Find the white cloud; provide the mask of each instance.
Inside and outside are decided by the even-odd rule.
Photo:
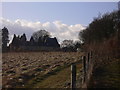
[[[51,33],[51,34],[53,37],[57,37],[60,42],[64,40],[65,39],[69,40],[68,39],[76,40],[78,39],[78,35],[79,31],[84,29],[85,27],[80,24],[70,25],[64,24],[60,21],[48,22],[42,23],[38,21],[36,22],[27,21],[27,20],[18,19],[14,21],[9,20],[4,18],[0,18],[0,24],[2,24],[2,27],[1,28],[5,27],[4,26],[8,28],[10,35],[10,40],[13,36],[13,34],[22,35],[20,34],[26,33],[28,40],[31,37],[32,33],[38,30],[44,29]]]

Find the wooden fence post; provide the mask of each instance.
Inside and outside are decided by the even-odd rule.
[[[91,50],[90,55],[90,57],[91,59],[93,54]]]
[[[71,72],[72,70],[71,77],[71,86],[72,90],[75,90],[76,86],[76,66],[77,65],[73,64],[71,66]]]
[[[92,75],[93,65],[93,52],[91,50],[90,55],[90,71],[91,69],[90,74],[91,75]]]
[[[90,60],[90,53],[88,53],[88,64]]]
[[[85,82],[86,74],[86,58],[87,57],[83,56],[83,84]]]
[[[87,58],[87,72],[89,70],[89,66],[90,58],[90,53],[88,53]]]
[[[92,63],[93,59],[92,61],[93,56],[93,52],[91,50],[90,55],[90,63]]]

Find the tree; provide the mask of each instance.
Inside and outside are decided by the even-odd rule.
[[[3,52],[6,51],[7,51],[7,45],[9,42],[9,32],[7,28],[5,26],[2,30],[2,46]]]
[[[74,43],[75,49],[80,48],[81,48],[82,43],[79,41],[75,41]]]
[[[61,48],[65,51],[76,51],[75,46],[73,40],[64,40],[61,44]]]
[[[69,47],[74,46],[73,40],[64,40],[61,44],[62,49],[64,47]]]
[[[51,37],[50,33],[48,31],[44,30],[40,30],[36,32],[34,32],[32,36],[36,43],[37,41],[38,43],[39,38],[41,38],[42,42],[44,42],[46,38]]]
[[[120,0],[118,3],[118,8],[120,11]]]
[[[2,51],[2,29],[0,29],[0,43],[1,41],[0,46],[0,51]]]
[[[42,37],[39,37],[38,41],[38,45],[41,46],[43,46],[44,42],[43,43]]]
[[[86,43],[91,44],[89,43],[97,42],[101,42],[105,40],[110,38],[110,37],[114,35],[117,30],[115,27],[116,27],[117,24],[118,26],[117,21],[118,21],[120,17],[119,16],[120,14],[118,14],[119,12],[117,11],[115,11],[111,13],[107,13],[103,15],[100,17],[94,19],[85,30],[81,31],[79,34],[80,40],[81,38],[84,43]]]

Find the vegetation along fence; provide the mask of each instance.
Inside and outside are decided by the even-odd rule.
[[[80,85],[82,85],[79,87],[83,88],[87,88],[88,83],[89,83],[91,75],[92,75],[93,67],[94,63],[93,65],[94,62],[93,59],[92,52],[88,53],[87,54],[87,55],[81,57],[82,61],[82,74],[80,78],[82,79],[80,80],[82,80]],[[71,67],[71,86],[72,90],[74,90],[76,87],[76,64],[72,64]]]

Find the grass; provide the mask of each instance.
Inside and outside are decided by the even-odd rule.
[[[2,57],[3,64],[2,65],[3,69],[2,76],[3,74],[2,81],[3,81],[2,84],[3,87],[16,88],[32,87],[38,83],[42,81],[43,81],[49,77],[53,75],[55,75],[62,70],[63,70],[68,67],[71,63],[74,63],[80,61],[80,57],[82,54],[83,53],[73,52],[24,52],[26,53],[22,52],[18,53],[14,52],[16,53],[4,53]]]
[[[66,80],[70,80],[70,67],[66,68],[57,73],[50,76],[44,80],[39,83],[35,85],[35,87],[40,88],[60,88],[65,87],[63,85],[65,84]]]
[[[114,61],[110,62],[110,64],[105,65],[98,68],[94,71],[90,86],[88,87],[95,88],[120,88],[120,60],[119,59],[115,59],[117,60],[112,60]]]
[[[63,67],[59,67],[57,68],[53,71],[49,73],[46,73],[48,74],[41,76],[43,75],[37,76],[34,80],[33,78],[30,82],[29,80],[29,84],[27,84],[27,87],[29,87],[29,89],[31,85],[32,87],[31,88],[66,88],[70,88],[70,83],[71,73],[71,69],[70,65],[66,65]],[[80,71],[81,65],[79,61],[78,63],[80,64],[77,64],[77,73],[81,73],[78,71]]]

